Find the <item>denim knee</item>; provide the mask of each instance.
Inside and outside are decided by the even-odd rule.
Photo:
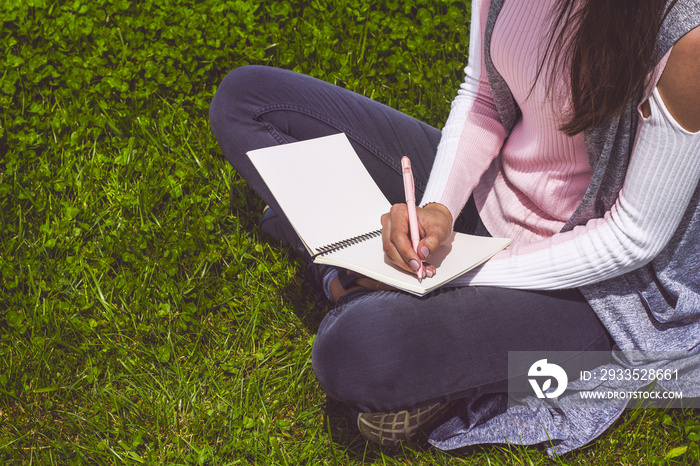
[[[394,403],[399,401],[396,384],[400,382],[397,372],[399,368],[388,353],[395,344],[392,338],[392,324],[382,317],[382,303],[392,298],[388,295],[394,292],[372,292],[358,297],[347,303],[342,303],[329,313],[321,324],[312,350],[312,366],[321,386],[329,396],[352,406],[360,411],[377,411],[390,409]]]
[[[249,65],[234,69],[224,78],[218,87],[209,108],[209,120],[215,134],[226,125],[230,125],[231,119],[244,114],[241,110],[250,101],[249,94],[259,92],[260,86],[270,80],[263,77],[270,73],[270,68],[256,65]]]

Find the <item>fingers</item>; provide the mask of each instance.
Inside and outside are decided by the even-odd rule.
[[[423,260],[427,260],[430,256],[430,254],[436,250],[441,246],[442,242],[437,233],[432,232],[422,236],[421,240],[418,247],[418,253],[419,257]]]
[[[398,266],[410,273],[416,273],[421,266],[422,260],[419,256],[413,249],[409,234],[408,211],[405,204],[394,204],[389,213],[382,216],[382,229],[383,248],[388,257]]]
[[[421,238],[417,250],[421,258],[425,260],[447,240],[452,232],[452,218],[448,209],[440,204],[431,204],[421,209],[418,216],[421,233]]]
[[[405,204],[395,204],[388,213],[383,215],[381,219],[383,228],[382,233],[384,250],[390,260],[407,272],[416,274],[421,278],[426,277],[430,278],[436,274],[436,268],[429,264],[422,262],[429,257],[432,252],[439,248],[451,231],[451,217],[447,217],[438,209],[418,209],[419,230],[422,238],[416,252],[410,238],[408,218],[408,210]]]

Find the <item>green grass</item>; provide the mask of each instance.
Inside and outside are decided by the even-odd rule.
[[[0,6],[0,414],[0,460],[7,464],[477,464],[548,464],[542,447],[485,446],[444,453],[421,443],[386,452],[364,441],[349,423],[341,406],[327,400],[316,382],[310,364],[311,344],[325,309],[315,308],[311,290],[300,277],[302,265],[285,250],[267,242],[256,225],[263,205],[223,160],[207,123],[207,109],[217,85],[230,69],[249,63],[268,64],[304,72],[364,94],[438,126],[445,119],[467,58],[469,2],[451,0],[373,3],[356,0],[187,2],[107,0],[63,2],[38,0],[4,1]],[[564,464],[693,463],[699,458],[700,420],[695,412],[630,411],[592,445],[557,460]]]

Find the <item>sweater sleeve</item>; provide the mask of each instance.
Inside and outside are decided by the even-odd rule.
[[[647,118],[641,117],[639,131],[622,190],[615,205],[600,219],[595,219],[570,231],[528,244],[517,245],[497,255],[485,264],[452,282],[456,285],[485,285],[527,289],[553,289],[578,287],[618,276],[643,266],[665,248],[678,226],[698,185],[700,178],[700,132],[690,133],[683,128],[671,117],[656,88],[650,97],[651,115]]]
[[[450,114],[444,127],[426,190],[421,201],[422,205],[432,202],[439,202],[449,208],[454,222],[466,203],[482,175],[499,153],[506,136],[506,132],[500,120],[488,82],[483,55],[483,41],[490,0],[479,0],[472,2],[470,41],[468,65],[465,69],[465,79],[452,103]]]

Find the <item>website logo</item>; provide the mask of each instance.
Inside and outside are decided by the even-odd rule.
[[[528,377],[537,377],[528,379],[535,393],[538,398],[555,398],[561,395],[566,389],[568,382],[568,378],[566,373],[559,365],[547,363],[547,359],[542,359],[535,362],[530,368],[528,372]],[[552,385],[552,380],[556,380],[556,389],[550,392]],[[540,385],[537,378],[546,378],[541,386]]]

